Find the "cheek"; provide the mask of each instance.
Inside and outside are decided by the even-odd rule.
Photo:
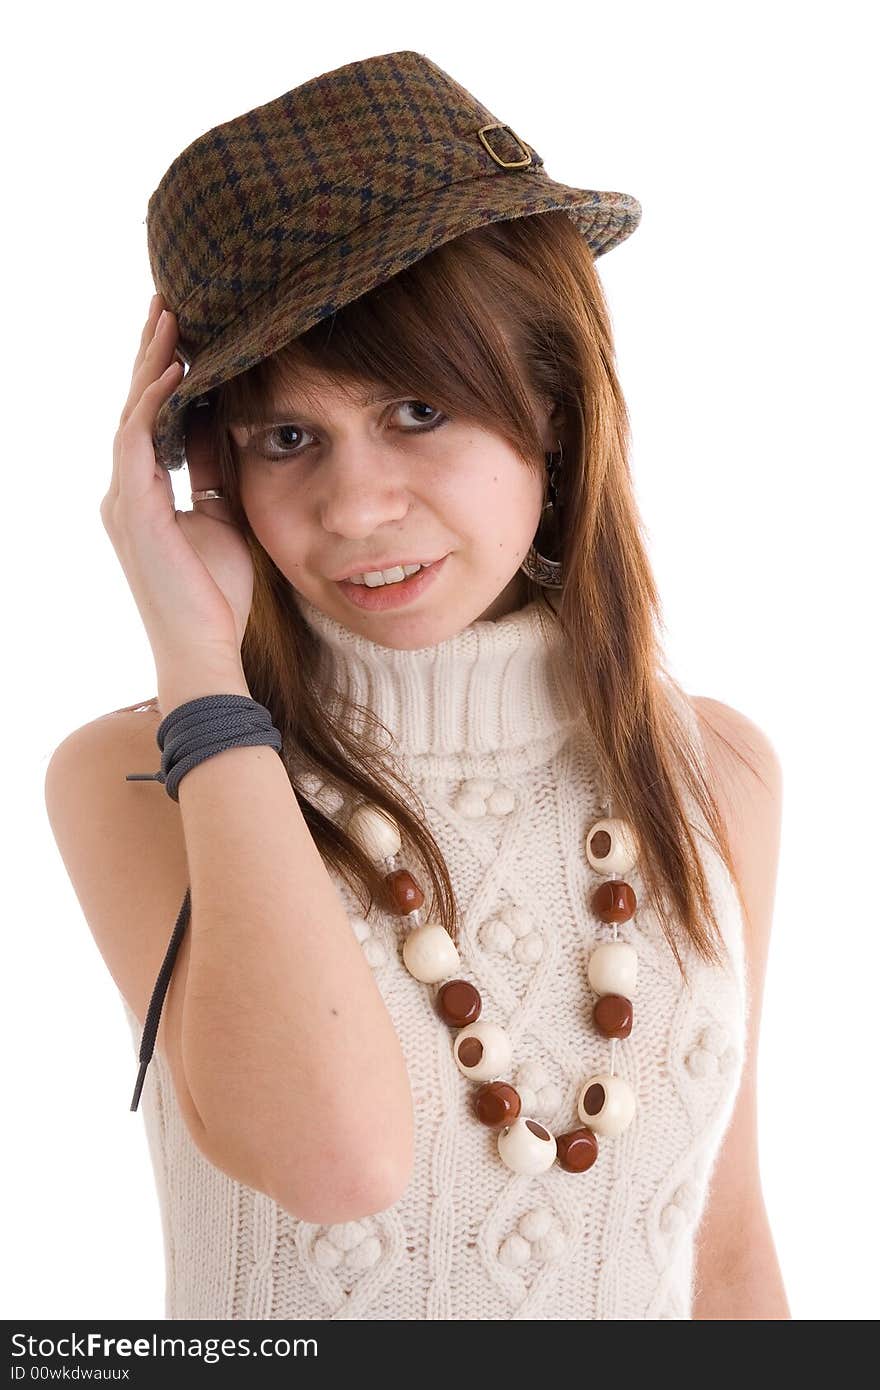
[[[540,518],[542,502],[542,479],[516,460],[509,461],[505,459],[484,473],[469,499],[473,527],[498,549],[511,550],[528,548]]]
[[[298,562],[299,548],[296,539],[304,535],[304,529],[297,521],[297,508],[294,500],[280,489],[259,487],[242,478],[240,485],[241,502],[254,535],[267,553],[282,568],[287,564]]]
[[[537,469],[530,470],[507,445],[486,437],[467,437],[450,461],[448,469],[436,476],[437,496],[443,495],[458,513],[467,534],[488,530],[509,535],[512,539],[522,533],[532,535],[539,519],[543,497],[543,480]]]

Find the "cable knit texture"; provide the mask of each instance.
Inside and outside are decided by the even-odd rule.
[[[639,958],[632,1034],[616,1044],[615,1070],[636,1092],[636,1118],[618,1138],[599,1138],[599,1156],[587,1173],[567,1173],[556,1163],[539,1177],[514,1174],[499,1158],[496,1134],[478,1123],[470,1106],[477,1085],[460,1073],[451,1054],[455,1031],[441,1021],[433,1003],[437,988],[413,980],[402,964],[403,920],[374,910],[365,921],[357,900],[335,871],[333,877],[397,1030],[408,1066],[416,1123],[415,1160],[409,1186],[394,1207],[363,1219],[330,1226],[306,1223],[210,1164],[188,1135],[161,1052],[150,1063],[141,1102],[163,1222],[166,1263],[166,1317],[173,1319],[689,1319],[693,1300],[694,1237],[743,1069],[747,1007],[741,913],[728,870],[706,841],[698,838],[729,953],[726,965],[712,968],[684,948],[691,986],[686,988],[655,916],[643,905],[638,866],[627,875],[641,906],[618,935],[636,946]],[[447,860],[462,914],[460,976],[477,984],[484,1017],[507,1029],[514,1049],[510,1080],[522,1096],[523,1112],[557,1134],[578,1127],[577,1090],[591,1073],[609,1069],[611,1044],[594,1030],[587,963],[592,947],[613,933],[589,912],[590,896],[601,880],[584,856],[585,833],[605,813],[595,756],[567,685],[564,640],[556,616],[541,598],[495,622],[479,621],[434,647],[400,652],[358,636],[298,596],[299,608],[321,639],[324,676],[378,713],[394,738],[391,752],[423,801],[431,828]],[[353,809],[335,788],[304,775],[297,788],[342,819]],[[136,1053],[142,1025],[123,999]],[[700,747],[696,716],[688,703],[683,712]]]

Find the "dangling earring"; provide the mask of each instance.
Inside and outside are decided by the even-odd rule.
[[[535,538],[519,568],[534,582],[546,588],[562,589],[562,562],[558,557],[561,553],[561,540],[557,504],[559,500],[558,483],[562,461],[562,444],[558,439],[559,454],[547,453],[545,457],[548,474],[548,487],[550,500],[544,505]]]

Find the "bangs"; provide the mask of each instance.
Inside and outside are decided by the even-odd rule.
[[[261,425],[270,410],[290,398],[307,402],[313,380],[323,380],[358,404],[367,404],[372,396],[403,396],[426,401],[451,417],[467,420],[502,436],[525,461],[542,458],[536,414],[538,402],[528,380],[522,331],[507,306],[516,303],[515,267],[508,251],[487,257],[485,242],[490,229],[480,228],[438,248],[381,285],[323,319],[282,348],[216,389],[217,425],[227,429],[232,421],[251,429]]]

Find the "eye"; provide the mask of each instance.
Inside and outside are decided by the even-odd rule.
[[[404,409],[410,406],[415,406],[421,410],[434,411],[434,418],[426,422],[423,417],[419,423],[433,425],[446,418],[441,415],[433,406],[426,402],[415,400],[402,402],[394,409]]]
[[[290,436],[309,436],[309,432],[304,430],[296,425],[278,425],[256,437],[250,442],[256,452],[268,458],[277,458],[286,457],[301,451],[301,446],[295,443],[289,443]],[[280,447],[271,447],[271,441],[280,441]]]
[[[281,460],[296,456],[303,452],[302,437],[312,438],[311,432],[291,423],[279,425],[252,437],[248,445],[262,456],[270,459]],[[448,419],[427,402],[414,399],[396,403],[392,408],[392,413],[415,407],[418,412],[433,412],[433,419],[417,418],[415,426],[403,428],[405,433],[425,433],[436,428]]]

